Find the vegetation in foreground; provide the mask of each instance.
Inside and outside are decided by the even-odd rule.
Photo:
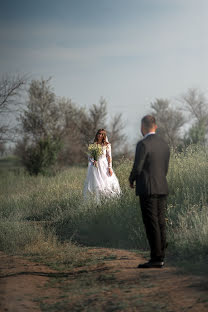
[[[94,202],[87,203],[83,202],[82,191],[87,168],[72,167],[62,171],[55,176],[42,176],[32,177],[17,169],[9,171],[1,169],[0,194],[1,205],[0,216],[0,250],[14,254],[25,254],[33,256],[42,261],[44,258],[51,259],[51,265],[56,266],[59,262],[59,268],[78,266],[93,260],[87,255],[86,246],[92,246],[147,250],[148,246],[138,205],[138,199],[128,185],[128,176],[132,165],[131,161],[125,159],[113,165],[120,182],[123,194],[120,199],[103,201],[98,207]],[[197,267],[193,264],[197,262],[198,270],[205,272],[208,259],[208,216],[207,212],[208,166],[208,156],[206,150],[198,147],[189,147],[186,151],[179,153],[172,153],[168,177],[170,189],[170,194],[168,199],[167,222],[169,246],[169,259],[179,259],[186,267],[188,263],[192,269]],[[4,167],[6,162],[3,158],[0,162]],[[80,249],[80,245],[85,247]]]

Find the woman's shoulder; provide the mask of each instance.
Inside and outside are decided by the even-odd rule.
[[[108,151],[112,150],[111,149],[111,145],[108,141],[106,147],[107,152]]]
[[[107,150],[109,150],[111,148],[111,144],[108,142],[105,143],[107,144],[103,144],[102,147]]]

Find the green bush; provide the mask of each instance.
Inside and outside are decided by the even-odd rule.
[[[26,147],[22,160],[24,166],[31,176],[32,175],[38,175],[39,173],[44,174],[48,173],[50,168],[55,164],[57,159],[58,153],[61,149],[61,145],[60,141],[56,140],[52,140],[51,138],[43,138],[45,139],[41,139],[36,143],[27,147]]]

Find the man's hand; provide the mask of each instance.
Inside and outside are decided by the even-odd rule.
[[[134,184],[132,183],[130,183],[130,188],[134,189],[132,188],[134,188]]]

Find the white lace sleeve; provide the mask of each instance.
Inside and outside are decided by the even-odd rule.
[[[111,149],[111,145],[109,142],[106,148],[106,155],[108,162],[108,168],[112,168],[112,156]]]

